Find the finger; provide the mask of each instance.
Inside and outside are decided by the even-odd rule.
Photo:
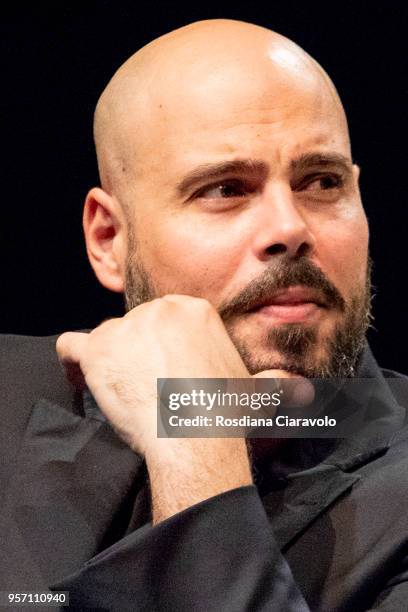
[[[213,309],[213,307],[208,300],[200,297],[191,296],[182,294],[167,294],[161,298],[165,302],[183,306],[196,307],[198,308],[201,307]]]
[[[299,378],[299,376],[284,370],[276,369],[272,369],[270,370],[266,370],[256,373],[258,374],[253,375],[253,378]]]
[[[315,390],[312,382],[305,378],[295,374],[282,370],[273,370],[265,370],[254,375],[253,378],[268,379],[275,379],[274,386],[276,387],[277,383],[277,379],[279,379],[279,388],[284,391],[284,405],[288,407],[298,406],[297,407],[307,406],[311,404],[315,397]]]
[[[58,337],[56,344],[56,349],[59,360],[63,365],[70,363],[75,363],[79,364],[82,356],[89,340],[89,336],[87,333],[77,332],[67,332]]]
[[[85,378],[80,365],[81,357],[83,355],[86,344],[88,341],[88,334],[72,332],[66,332],[59,337],[56,344],[57,355],[67,378],[71,385],[78,390],[82,390],[86,388]]]

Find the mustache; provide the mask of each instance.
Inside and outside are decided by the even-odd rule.
[[[324,300],[325,306],[336,308],[343,312],[346,307],[346,302],[337,288],[311,260],[305,257],[294,260],[284,254],[267,268],[260,277],[253,280],[233,299],[222,304],[219,309],[219,314],[224,321],[234,316],[242,314],[256,307],[261,303],[272,297],[275,292],[297,285],[314,289],[320,292]]]

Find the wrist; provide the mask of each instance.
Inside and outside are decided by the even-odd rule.
[[[146,449],[145,457],[150,480],[153,512],[153,522],[157,523],[172,515],[198,503],[214,496],[236,488],[253,484],[249,460],[245,440],[240,438],[220,439],[160,439]]]

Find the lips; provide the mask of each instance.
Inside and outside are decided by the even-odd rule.
[[[269,297],[263,300],[258,300],[257,304],[248,310],[248,313],[258,314],[271,323],[279,324],[288,323],[305,323],[315,320],[327,306],[320,292],[306,287],[297,286],[281,290],[276,292]]]
[[[258,303],[250,308],[249,311],[253,311],[269,307],[284,307],[293,308],[307,305],[308,304],[320,307],[328,307],[320,292],[313,289],[297,286],[275,292],[273,295],[258,301]]]

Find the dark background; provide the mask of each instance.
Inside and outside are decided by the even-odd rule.
[[[197,1],[188,8],[176,2],[123,2],[99,1],[80,5],[61,2],[51,8],[39,3],[25,7],[21,4],[1,16],[0,36],[2,68],[1,208],[2,246],[0,332],[41,335],[94,326],[104,318],[122,313],[122,298],[99,287],[86,260],[81,227],[81,206],[87,190],[98,181],[92,141],[92,114],[99,94],[117,67],[138,48],[160,34],[195,20],[216,17],[230,17],[254,22],[274,29],[295,40],[320,62],[334,79],[348,113],[355,160],[362,166],[361,187],[371,229],[371,253],[375,263],[374,280],[377,290],[374,305],[376,331],[370,331],[370,341],[381,365],[408,372],[405,287],[407,274],[406,257],[407,242],[406,183],[407,36],[408,12],[404,2],[297,2],[253,4],[218,2],[216,7]]]

